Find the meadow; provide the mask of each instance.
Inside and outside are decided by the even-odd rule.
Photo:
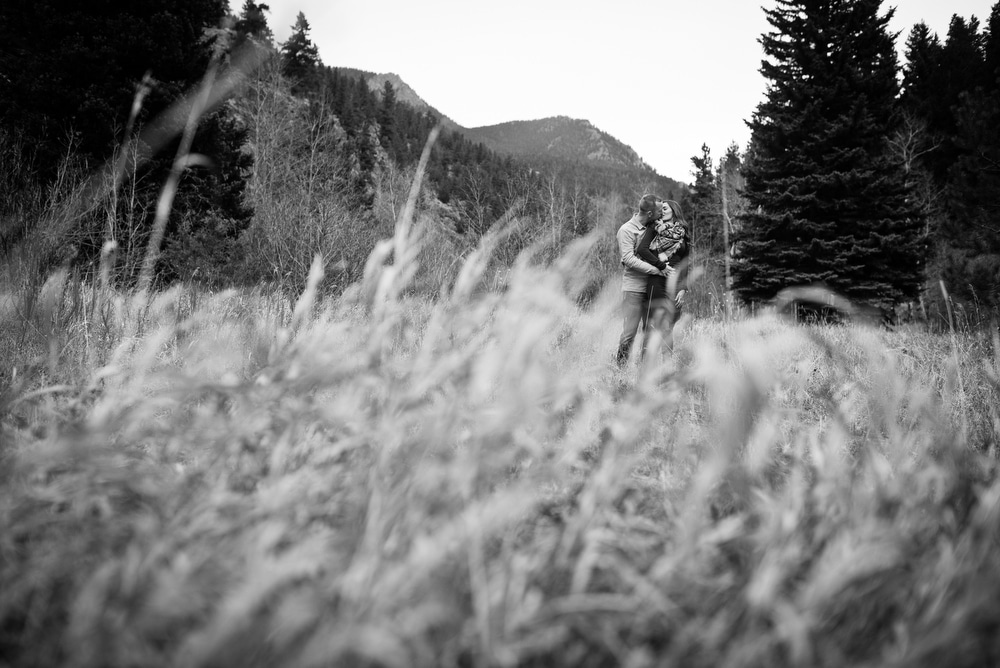
[[[661,351],[650,365],[619,370],[610,362],[619,331],[617,284],[612,280],[589,302],[579,299],[579,272],[593,252],[594,238],[581,240],[552,265],[521,257],[500,290],[483,290],[489,249],[469,256],[454,282],[432,299],[409,290],[419,256],[403,230],[372,253],[362,280],[340,296],[323,296],[318,263],[297,299],[259,289],[211,293],[190,284],[155,293],[118,290],[59,271],[40,287],[9,284],[0,302],[0,345],[4,352],[0,416],[0,666],[940,666],[1000,664],[1000,481],[997,472],[1000,347],[995,334],[959,328],[939,334],[917,327],[888,330],[865,324],[802,326],[775,315],[684,319],[673,355]]]

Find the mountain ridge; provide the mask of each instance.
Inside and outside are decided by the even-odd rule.
[[[633,149],[608,133],[599,129],[588,120],[559,115],[535,120],[515,120],[488,126],[462,129],[469,139],[482,143],[492,150],[527,157],[551,157],[594,162],[634,169],[654,171]]]
[[[486,126],[464,127],[426,101],[396,73],[376,73],[350,68],[338,68],[341,72],[364,78],[370,90],[380,95],[387,80],[392,85],[398,101],[408,104],[416,109],[434,114],[446,129],[460,133],[469,140],[483,145],[494,152],[542,162],[556,161],[589,165],[600,168],[640,173],[654,178],[668,191],[681,192],[688,187],[680,181],[658,173],[632,148],[587,120],[561,115],[531,120],[514,120]]]

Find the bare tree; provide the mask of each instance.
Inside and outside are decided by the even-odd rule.
[[[352,233],[354,222],[343,195],[345,174],[349,169],[342,158],[345,133],[323,100],[308,101],[296,98],[275,64],[261,71],[238,102],[240,112],[248,124],[250,146],[255,158],[254,170],[248,186],[248,195],[255,212],[250,227],[244,235],[250,273],[289,286],[304,285],[314,255],[322,256],[330,269],[358,263],[357,258],[367,256],[372,235]],[[331,278],[344,272],[327,271]]]
[[[931,222],[938,212],[937,204],[944,189],[935,185],[933,179],[921,163],[921,158],[935,151],[941,146],[941,142],[934,140],[927,128],[927,123],[910,112],[905,112],[898,129],[887,141],[898,163],[903,167],[907,187],[916,204],[926,218],[925,233],[929,235]]]

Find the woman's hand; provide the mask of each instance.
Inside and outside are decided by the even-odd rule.
[[[675,305],[679,307],[683,305],[686,293],[686,289],[682,289],[677,292],[675,299]]]

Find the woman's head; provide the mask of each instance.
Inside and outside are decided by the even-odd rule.
[[[662,208],[662,219],[668,221],[675,219],[680,222],[684,222],[683,212],[679,203],[673,200],[664,200],[661,202]]]

